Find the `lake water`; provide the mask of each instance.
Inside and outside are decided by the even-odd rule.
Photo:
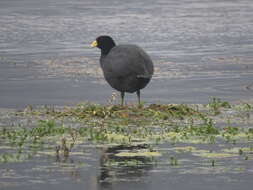
[[[253,4],[251,0],[233,0],[229,1],[201,0],[182,0],[174,1],[162,0],[154,1],[146,0],[136,2],[132,0],[121,1],[111,0],[42,0],[0,0],[0,107],[21,108],[29,104],[34,105],[48,104],[53,105],[59,105],[75,103],[82,101],[90,101],[102,103],[106,103],[113,91],[103,80],[98,61],[100,54],[99,50],[90,48],[90,43],[98,36],[104,34],[111,35],[117,43],[134,43],[144,48],[151,56],[155,64],[156,70],[153,80],[143,92],[142,100],[149,103],[157,102],[174,103],[204,103],[208,101],[210,96],[214,96],[233,101],[251,98],[252,94],[253,44]],[[131,102],[136,101],[135,95],[127,95],[126,99]]]
[[[23,108],[29,105],[58,105],[62,106],[87,101],[106,103],[114,91],[104,82],[98,62],[100,54],[99,50],[90,47],[90,43],[98,36],[104,34],[111,35],[118,44],[133,43],[142,47],[150,54],[155,64],[155,74],[150,84],[142,92],[142,100],[148,103],[207,103],[212,96],[231,101],[246,101],[252,99],[253,91],[253,0],[159,0],[155,1],[147,0],[136,1],[132,0],[119,1],[115,0],[0,0],[0,108]],[[129,168],[126,173],[119,168],[111,171],[102,170],[103,153],[93,148],[85,148],[93,158],[87,158],[90,166],[83,170],[57,170],[57,173],[50,173],[50,168],[44,167],[49,164],[53,168],[61,164],[50,160],[39,160],[17,164],[4,165],[4,170],[8,172],[10,176],[15,176],[12,171],[19,170],[17,178],[12,182],[14,186],[7,186],[6,189],[26,189],[30,187],[34,189],[130,189],[171,189],[175,190],[190,189],[248,189],[252,184],[252,173],[233,173],[216,176],[215,171],[207,172],[202,175],[182,173],[176,168],[170,170],[164,169],[162,164],[158,170],[155,165],[147,165],[142,168]],[[129,94],[125,97],[128,102],[137,102],[136,96]],[[118,176],[119,181],[113,182],[113,172]],[[112,182],[104,180],[108,174]],[[38,171],[35,177],[31,178],[36,170],[36,164]],[[34,171],[28,170],[32,166]],[[2,179],[8,179],[5,175]]]

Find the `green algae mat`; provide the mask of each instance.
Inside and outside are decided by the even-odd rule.
[[[99,183],[104,182],[141,180],[142,179],[129,177],[140,172],[175,173],[179,175],[192,174],[196,175],[213,174],[225,175],[238,174],[253,174],[253,122],[252,118],[253,104],[247,103],[230,104],[214,97],[208,105],[192,105],[156,104],[136,106],[101,105],[90,103],[84,103],[71,107],[50,107],[46,106],[38,108],[28,107],[21,111],[2,110],[0,116],[0,187],[16,189],[21,186],[51,184],[64,183],[70,179],[64,175],[71,172],[71,181],[82,181],[78,175],[78,171],[84,175],[93,171],[101,170],[101,174],[95,174]]]

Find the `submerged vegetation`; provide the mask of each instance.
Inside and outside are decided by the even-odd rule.
[[[116,167],[143,167],[147,165],[161,163],[165,164],[169,167],[175,167],[179,168],[189,164],[193,167],[197,164],[202,163],[202,167],[220,167],[234,159],[239,159],[245,162],[252,159],[253,146],[252,142],[253,138],[253,122],[251,117],[253,109],[251,104],[231,104],[227,102],[223,102],[219,99],[214,98],[208,105],[171,105],[159,104],[143,105],[138,107],[134,105],[123,106],[115,105],[101,105],[89,103],[83,103],[73,107],[56,108],[50,107],[43,107],[34,109],[30,106],[23,111],[11,112],[1,114],[0,141],[0,164],[23,162],[40,158],[54,159],[54,161],[61,163],[68,163],[73,167],[87,167],[86,160],[91,158],[91,149],[98,149],[101,153],[101,166],[112,169]]]

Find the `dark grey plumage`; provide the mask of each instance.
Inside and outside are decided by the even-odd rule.
[[[152,77],[154,69],[153,68],[153,63],[151,59],[144,50],[139,47],[135,45],[116,45],[112,38],[108,36],[99,36],[92,44],[93,47],[97,47],[101,49],[100,64],[104,74],[105,80],[109,83],[111,87],[121,92],[121,96],[122,100],[121,103],[123,106],[124,100],[124,96],[125,92],[131,93],[135,92],[137,93],[139,104],[140,102],[140,90],[144,88],[149,82]]]

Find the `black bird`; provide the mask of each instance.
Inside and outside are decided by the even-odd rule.
[[[109,36],[100,36],[90,45],[93,47],[98,47],[101,51],[100,64],[103,71],[104,76],[105,80],[109,83],[111,87],[121,92],[121,105],[125,104],[124,103],[124,98],[125,92],[133,93],[136,92],[138,97],[138,101],[140,105],[140,90],[144,88],[148,84],[152,77],[154,71],[153,64],[151,59],[144,50],[139,47],[135,45],[128,44],[124,45],[116,45],[113,39]]]

